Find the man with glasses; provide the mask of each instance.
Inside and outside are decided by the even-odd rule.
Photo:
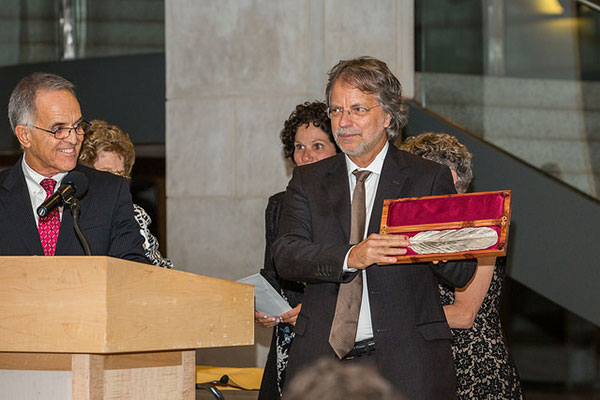
[[[23,156],[13,167],[0,173],[0,255],[81,255],[85,252],[75,233],[71,211],[61,207],[40,218],[36,212],[38,207],[59,188],[64,177],[72,170],[81,172],[88,178],[88,189],[80,200],[81,212],[80,225],[89,242],[93,255],[105,255],[142,262],[146,262],[142,247],[143,239],[133,215],[133,207],[127,180],[76,164],[85,134],[89,131],[90,125],[83,117],[72,83],[57,75],[42,73],[35,73],[22,79],[13,91],[9,101],[8,111],[11,127],[23,151]]]
[[[409,399],[456,399],[456,379],[451,350],[451,334],[440,303],[437,286],[438,278],[458,288],[466,285],[474,272],[475,264],[470,261],[377,266],[377,263],[395,263],[395,256],[404,254],[409,243],[404,235],[378,235],[384,199],[447,194],[455,192],[450,170],[445,166],[424,160],[397,149],[393,144],[407,120],[407,110],[402,101],[400,83],[383,62],[369,56],[340,62],[330,71],[326,94],[334,138],[343,153],[313,164],[295,169],[284,198],[278,238],[273,247],[276,268],[281,277],[288,280],[306,282],[302,308],[295,325],[295,337],[289,358],[288,374],[291,378],[301,368],[324,356],[346,363],[365,363],[375,365],[381,374]]]

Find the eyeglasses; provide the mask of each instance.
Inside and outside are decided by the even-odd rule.
[[[36,125],[31,125],[31,127],[44,131],[53,135],[57,139],[61,140],[66,138],[70,135],[71,131],[75,131],[76,135],[84,135],[89,133],[91,125],[88,121],[84,120],[78,123],[71,127],[58,127],[53,130],[49,130],[35,126]]]
[[[345,111],[349,116],[358,117],[362,117],[366,116],[369,111],[375,108],[380,106],[379,104],[372,107],[355,106],[350,108],[348,111],[343,108],[339,107],[327,107],[327,114],[330,119],[340,119],[342,115]]]

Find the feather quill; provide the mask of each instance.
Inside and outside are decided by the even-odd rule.
[[[439,231],[427,231],[421,232],[410,238],[410,246],[416,254],[449,253],[485,249],[495,244],[498,239],[498,235],[496,231],[488,227],[481,227],[477,228],[469,227],[471,228],[454,229]]]

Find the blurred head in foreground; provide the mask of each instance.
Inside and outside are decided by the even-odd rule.
[[[297,374],[288,384],[284,393],[287,400],[323,399],[330,400],[399,400],[403,399],[391,384],[379,375],[375,368],[368,365],[348,364],[329,359],[322,359]]]

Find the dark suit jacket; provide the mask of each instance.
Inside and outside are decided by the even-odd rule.
[[[296,168],[285,195],[278,238],[273,247],[276,268],[282,278],[307,282],[301,312],[297,320],[288,369],[288,379],[292,378],[298,369],[322,357],[336,357],[328,342],[329,333],[335,309],[339,283],[351,280],[355,274],[343,273],[343,261],[349,249],[350,217],[350,198],[348,178],[344,154],[338,155],[314,164]],[[451,335],[440,302],[436,276],[446,283],[459,287],[463,287],[474,273],[475,262],[450,262],[437,266],[427,263],[367,267],[368,291],[379,372],[410,399],[456,399],[456,381],[450,345]],[[369,234],[379,231],[383,199],[455,193],[450,172],[447,167],[415,157],[390,145],[382,169],[368,230]]]
[[[89,242],[93,255],[104,255],[146,263],[142,246],[144,240],[139,231],[139,227],[133,216],[133,207],[128,183],[125,179],[106,172],[98,171],[78,164],[75,170],[85,174],[89,181],[88,191],[80,201],[81,209],[80,225]],[[20,160],[12,168],[0,172],[0,255],[44,255],[31,204],[30,198]],[[69,209],[65,208],[63,212],[55,255],[84,255],[84,250],[76,235],[73,225],[73,218]]]

